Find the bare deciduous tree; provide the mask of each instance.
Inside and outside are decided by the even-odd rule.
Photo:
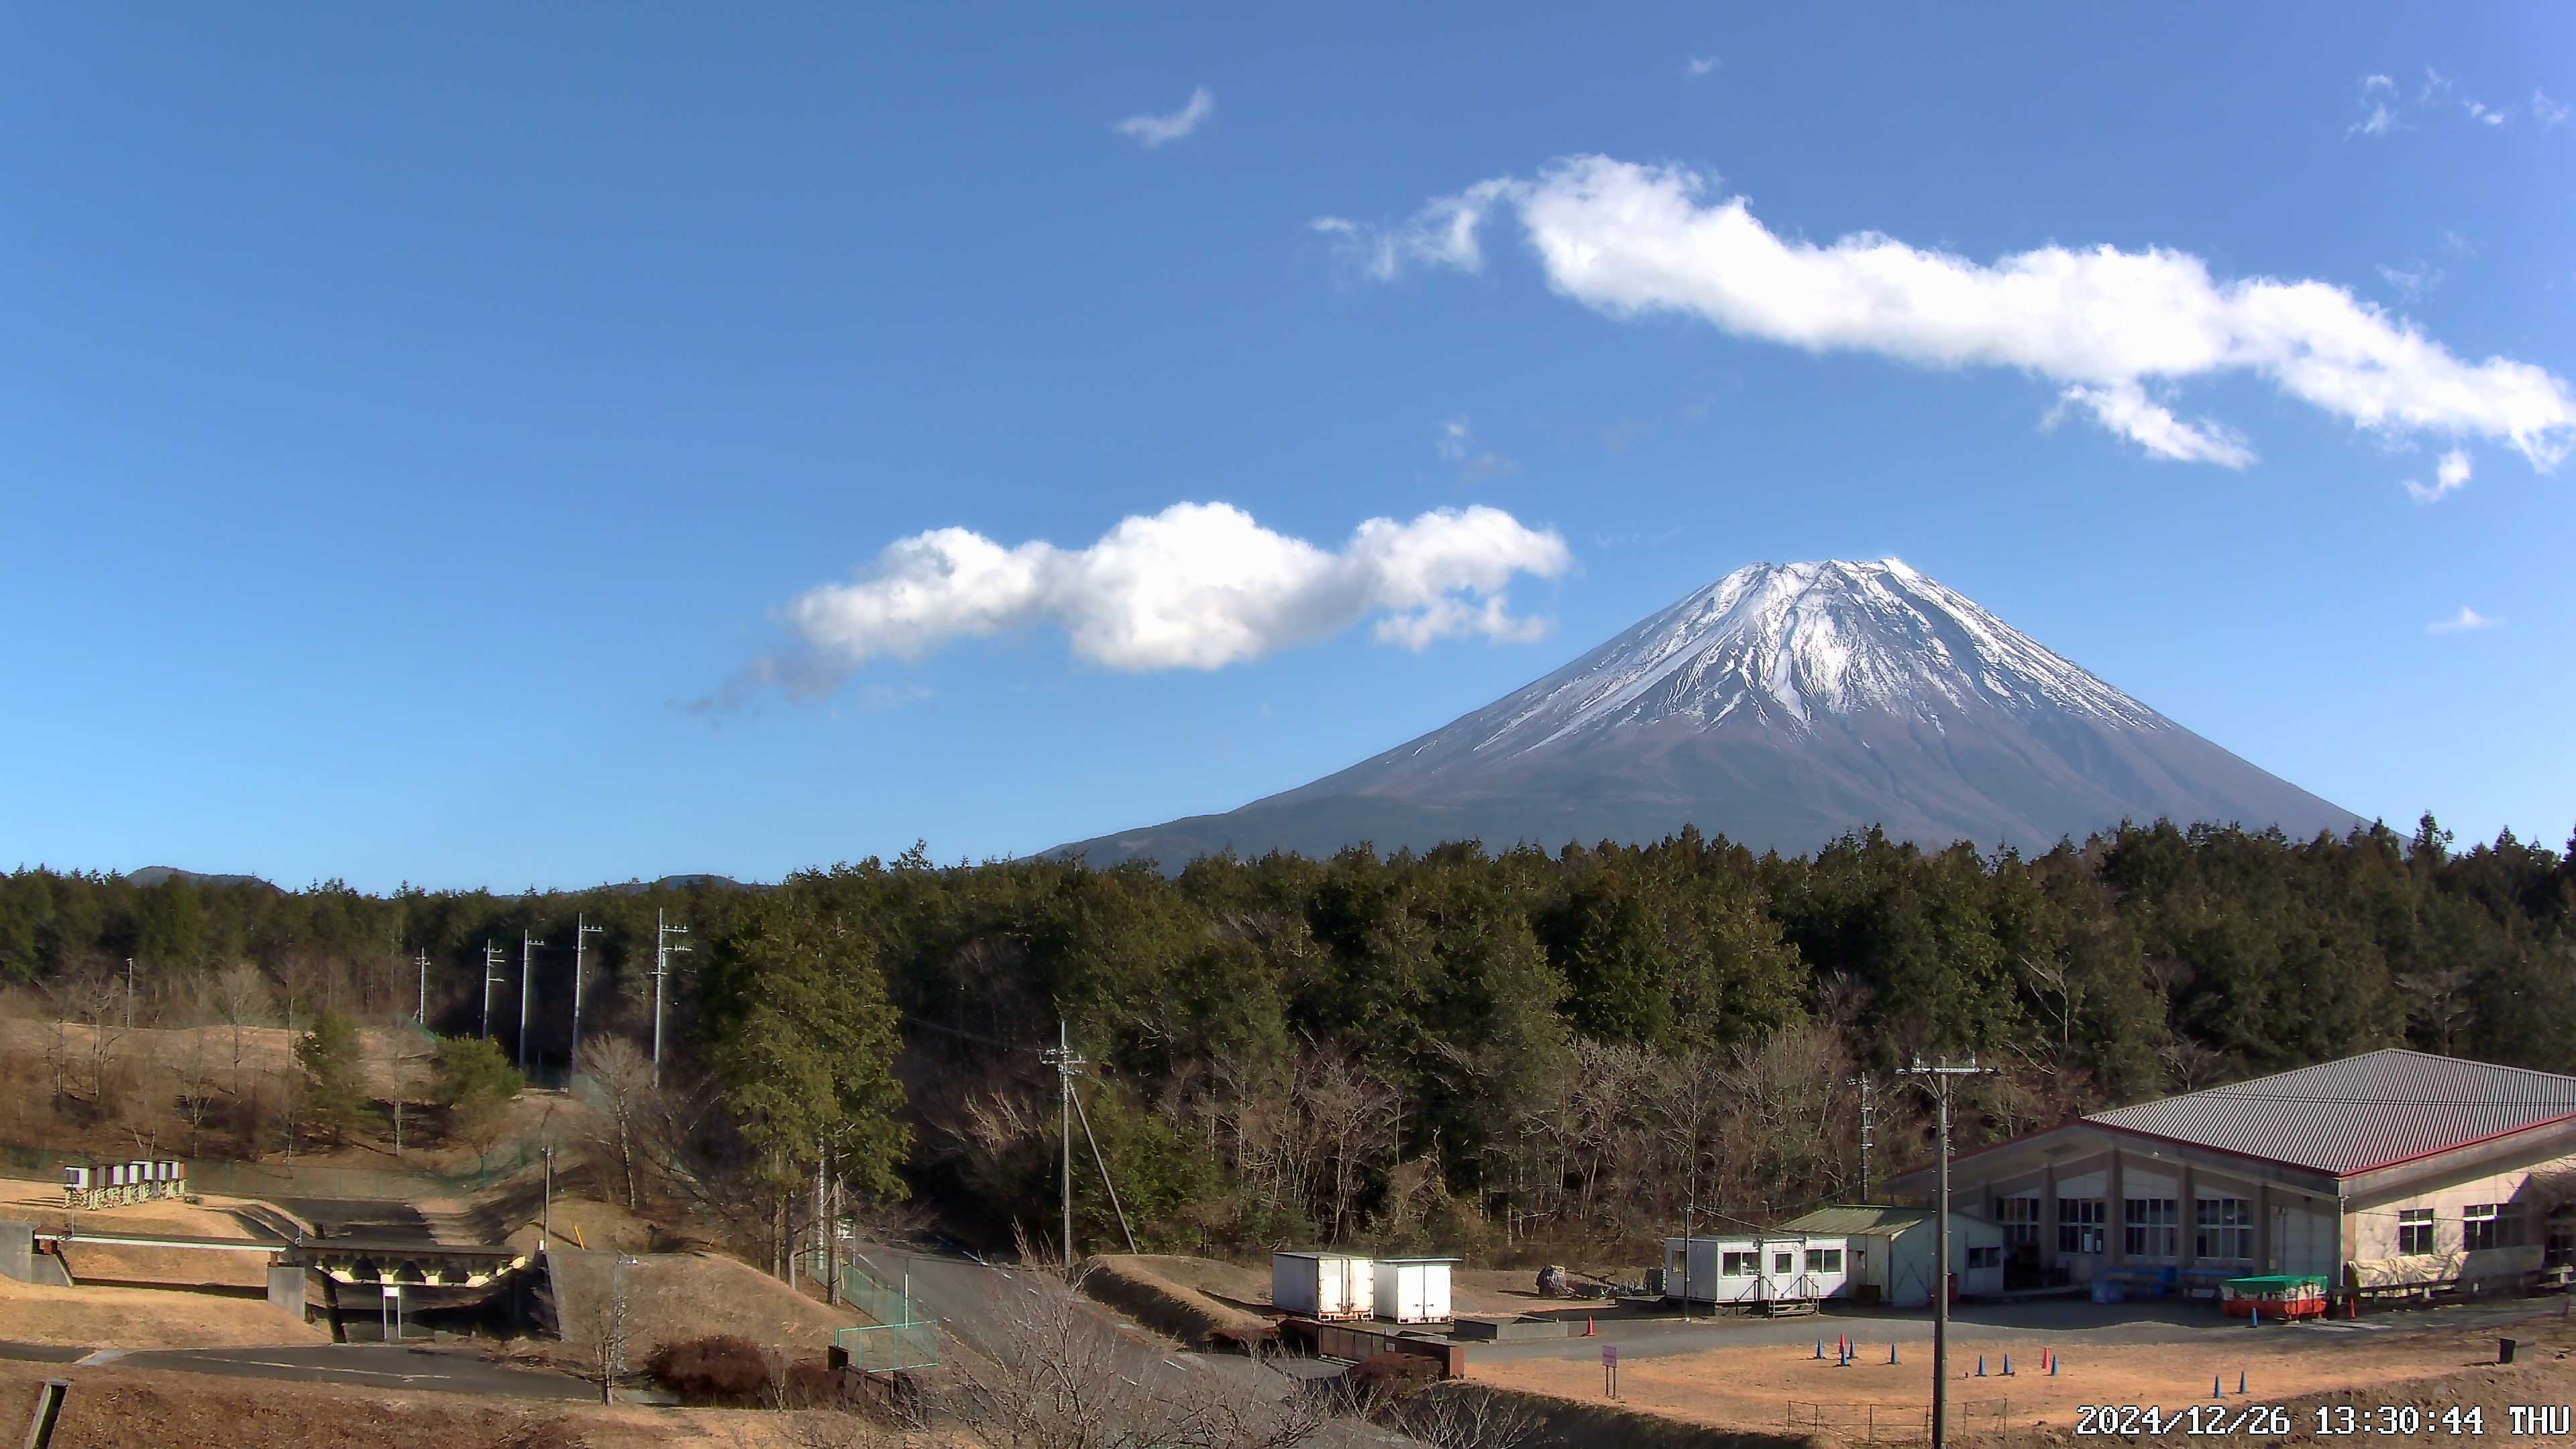
[[[655,1091],[652,1061],[639,1047],[624,1037],[601,1034],[582,1044],[577,1070],[589,1077],[597,1090],[598,1128],[594,1145],[615,1164],[630,1212],[639,1202],[638,1167],[644,1152],[643,1137],[652,1124]]]

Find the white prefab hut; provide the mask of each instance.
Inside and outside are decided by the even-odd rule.
[[[1929,1307],[1937,1282],[1934,1214],[1931,1210],[1864,1205],[1822,1208],[1783,1225],[1783,1231],[1833,1236],[1845,1245],[1845,1284],[1837,1295],[1903,1307]],[[1960,1296],[1979,1297],[2001,1294],[2004,1287],[2004,1232],[1997,1226],[1953,1212],[1950,1222],[1950,1269]]]
[[[1847,1245],[1841,1236],[1785,1231],[1667,1239],[1663,1293],[1671,1300],[1772,1311],[1797,1311],[1842,1293],[1848,1272]]]
[[[1452,1320],[1451,1273],[1455,1258],[1380,1258],[1372,1264],[1374,1314],[1398,1323],[1442,1323]]]
[[[1368,1257],[1319,1252],[1273,1252],[1273,1305],[1283,1313],[1319,1319],[1363,1319],[1373,1316],[1374,1265]],[[1442,1294],[1446,1298],[1446,1277],[1443,1273]]]

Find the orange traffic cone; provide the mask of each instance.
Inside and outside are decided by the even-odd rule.
[[[1595,1324],[1593,1316],[1588,1314],[1587,1317],[1587,1324],[1584,1336],[1591,1337],[1595,1336]]]

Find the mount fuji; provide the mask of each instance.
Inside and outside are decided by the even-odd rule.
[[[1099,866],[1148,857],[1171,869],[1222,849],[1253,857],[1275,849],[1321,857],[1363,840],[1386,852],[1475,837],[1490,847],[1657,840],[1689,824],[1753,848],[1801,854],[1869,825],[1930,848],[1960,841],[2037,851],[2136,819],[2277,826],[2294,838],[2359,826],[2358,818],[2195,735],[1899,560],[1751,565],[1696,591],[1542,679],[1444,727],[1337,773],[1224,814],[1195,817],[1058,848]]]

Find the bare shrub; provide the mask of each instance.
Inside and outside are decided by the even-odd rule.
[[[774,1377],[770,1363],[761,1346],[739,1335],[718,1334],[663,1344],[648,1358],[646,1368],[656,1382],[685,1398],[702,1402],[741,1402],[755,1399],[772,1389]]]

